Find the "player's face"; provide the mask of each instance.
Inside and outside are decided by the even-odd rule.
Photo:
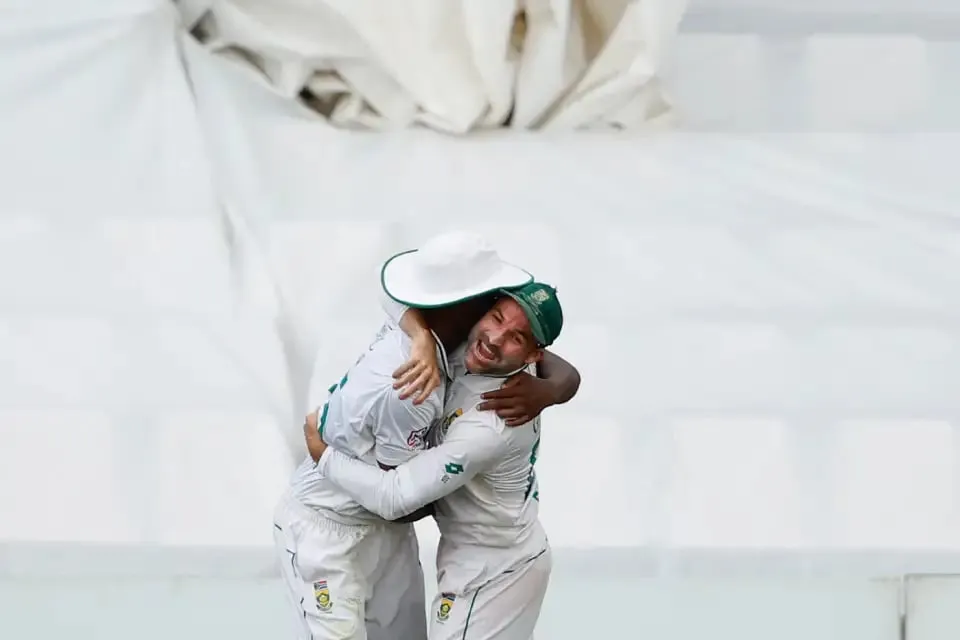
[[[470,372],[480,374],[504,374],[513,372],[540,359],[542,351],[538,349],[525,313],[516,301],[508,296],[499,300],[474,326],[468,338],[466,353],[466,366]]]

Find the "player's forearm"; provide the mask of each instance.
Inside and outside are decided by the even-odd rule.
[[[415,341],[420,339],[433,341],[432,335],[423,314],[419,309],[411,308],[407,308],[400,318],[399,325],[402,331]]]
[[[317,469],[320,474],[339,486],[342,490],[366,509],[387,520],[395,520],[405,517],[435,500],[437,496],[437,490],[427,482],[428,478],[424,476],[418,480],[406,465],[388,471],[361,462],[329,447],[320,459]]]
[[[575,396],[580,384],[580,375],[576,368],[564,359],[549,351],[545,351],[542,359],[538,366],[538,377],[550,382],[554,392],[554,404],[562,404],[567,402]]]
[[[434,505],[431,503],[421,508],[406,516],[394,520],[394,522],[403,523],[414,523],[427,517],[434,516]]]

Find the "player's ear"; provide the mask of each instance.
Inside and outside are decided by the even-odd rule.
[[[544,349],[536,349],[525,360],[526,364],[537,364],[543,359],[544,353]]]

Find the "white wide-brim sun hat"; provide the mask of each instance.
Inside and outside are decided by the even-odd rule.
[[[498,253],[482,236],[465,232],[453,232],[437,236],[427,241],[421,249],[398,253],[387,260],[381,269],[381,284],[386,294],[396,301],[411,307],[434,308],[453,304],[502,289],[515,289],[533,281],[532,274],[501,259]]]

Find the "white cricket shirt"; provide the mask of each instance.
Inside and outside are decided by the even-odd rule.
[[[436,517],[443,545],[506,548],[508,560],[540,552],[546,545],[546,535],[538,520],[539,498],[537,478],[534,469],[539,446],[540,424],[538,419],[520,427],[510,428],[493,412],[476,410],[481,394],[499,388],[504,378],[464,374],[455,377],[448,394],[444,420],[431,431],[431,440],[435,446],[391,471],[385,471],[357,461],[332,447],[325,451],[317,466],[319,473],[341,486],[369,510],[390,520],[402,517],[429,503],[436,502]],[[459,349],[450,357],[454,370],[462,369],[463,350]]]
[[[371,470],[378,470],[378,463],[391,467],[405,463],[426,447],[429,428],[442,414],[447,379],[442,376],[441,385],[423,404],[414,405],[411,399],[401,401],[393,387],[393,371],[409,359],[412,341],[398,328],[397,323],[405,308],[399,305],[389,308],[390,302],[385,300],[384,304],[390,318],[367,349],[345,375],[330,387],[327,401],[320,411],[320,425],[324,441]],[[331,519],[348,524],[360,524],[379,520],[342,489],[319,474],[313,461],[308,457],[295,472],[292,481],[292,496],[302,504],[322,512]],[[438,340],[438,358],[445,372],[450,370],[446,356]]]

